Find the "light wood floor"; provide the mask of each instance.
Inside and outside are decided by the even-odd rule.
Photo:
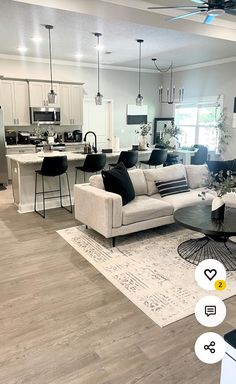
[[[196,338],[206,330],[198,324],[193,315],[162,329],[156,325],[98,272],[57,234],[56,230],[76,225],[72,215],[61,209],[51,210],[46,221],[34,213],[19,215],[8,196],[0,191],[0,384],[219,384],[220,365],[208,366],[199,362],[195,356],[193,348]],[[226,301],[228,312],[226,322],[216,330],[222,334],[235,327],[235,297]]]

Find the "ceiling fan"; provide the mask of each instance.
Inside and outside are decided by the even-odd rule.
[[[191,12],[184,14],[179,15],[175,17],[169,18],[170,21],[189,17],[198,14],[202,14],[206,15],[204,20],[204,24],[211,24],[216,16],[219,16],[225,13],[227,14],[236,15],[236,0],[210,0],[206,1],[202,0],[190,0],[194,3],[200,4],[198,5],[181,6],[153,7],[148,7],[148,9],[183,9],[187,9],[191,10]]]

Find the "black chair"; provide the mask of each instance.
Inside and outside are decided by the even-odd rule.
[[[155,166],[155,167],[159,165],[164,164],[167,158],[167,150],[163,149],[153,149],[153,150],[150,156],[149,160],[145,161],[140,161],[141,164],[144,164],[149,165],[149,169],[150,167],[151,166]]]
[[[191,158],[191,164],[196,165],[201,165],[206,163],[208,155],[208,150],[206,146],[202,145],[196,145],[198,144],[194,145],[194,148],[198,149],[198,150],[195,155]]]
[[[168,166],[172,165],[177,164],[179,163],[179,159],[178,161],[179,156],[174,154],[168,153],[167,156],[166,160],[164,164],[164,166]],[[160,144],[156,144],[155,147],[156,148],[160,149],[164,149],[165,148],[164,146]]]
[[[100,171],[105,167],[106,161],[106,154],[102,153],[103,154],[88,154],[85,159],[83,166],[78,166],[76,167],[75,180],[75,185],[77,181],[77,174],[78,170],[83,172],[84,176],[84,183],[85,181],[85,174],[86,172],[91,173],[96,173]]]
[[[127,169],[131,168],[135,166],[137,166],[136,165],[138,161],[138,151],[131,150],[129,151],[121,151],[121,152],[118,159],[117,163],[113,163],[109,164],[109,167],[113,167],[117,165],[118,163],[123,162],[123,163]]]
[[[44,157],[42,165],[40,170],[36,170],[35,179],[35,190],[34,211],[44,218],[46,213],[45,206],[45,200],[50,199],[56,198],[60,198],[61,207],[68,211],[68,212],[72,213],[72,204],[70,191],[69,180],[67,172],[68,167],[67,156],[56,156],[52,157]],[[51,190],[45,191],[45,177],[58,177],[59,183],[59,189],[55,190]],[[67,181],[68,193],[63,195],[62,196],[61,177],[65,173]],[[42,194],[43,204],[43,213],[40,213],[37,209],[37,196]],[[70,205],[70,209],[64,206],[63,206],[62,202],[64,197],[69,197]],[[41,175],[42,179],[42,191],[38,193],[37,187],[38,189],[38,175]],[[46,195],[53,192],[53,196],[48,196]],[[59,195],[54,195],[55,192],[59,192]]]

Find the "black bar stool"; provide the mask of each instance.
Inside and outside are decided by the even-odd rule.
[[[150,167],[151,166],[155,166],[155,167],[159,165],[164,164],[167,158],[167,150],[163,149],[153,149],[153,150],[150,156],[149,160],[145,161],[140,161],[141,164],[144,164],[149,165],[149,169]]]
[[[75,179],[75,185],[77,181],[77,174],[78,170],[83,172],[84,176],[84,184],[85,182],[85,174],[86,172],[91,173],[96,173],[100,171],[105,167],[106,161],[106,154],[103,153],[99,154],[88,154],[85,159],[83,166],[78,166],[74,168],[76,168]]]
[[[68,175],[66,171],[68,167],[67,156],[55,156],[51,157],[44,157],[42,165],[40,170],[36,170],[35,183],[35,190],[34,211],[44,218],[45,218],[45,200],[50,199],[56,198],[60,198],[61,207],[68,211],[68,212],[72,213],[72,204],[70,190]],[[58,176],[59,180],[59,189],[55,190],[45,191],[45,187],[44,180],[45,177],[55,177]],[[62,195],[61,180],[61,175],[65,174],[67,179],[68,194]],[[37,210],[37,196],[42,194],[43,202],[43,214]],[[42,175],[42,191],[40,192],[37,191],[38,175]],[[62,205],[62,199],[65,197],[69,197],[70,205],[70,209]],[[49,193],[54,193],[59,191],[59,195],[55,196],[45,196]]]
[[[138,161],[138,151],[134,151],[130,150],[131,151],[121,151],[121,152],[118,159],[117,163],[113,163],[109,164],[109,167],[113,167],[117,165],[118,163],[123,162],[123,163],[127,169],[131,168],[135,166],[137,166],[136,165]]]

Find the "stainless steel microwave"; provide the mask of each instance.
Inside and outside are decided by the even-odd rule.
[[[31,107],[30,110],[30,114],[31,124],[45,124],[56,125],[60,125],[60,108],[48,107]]]

